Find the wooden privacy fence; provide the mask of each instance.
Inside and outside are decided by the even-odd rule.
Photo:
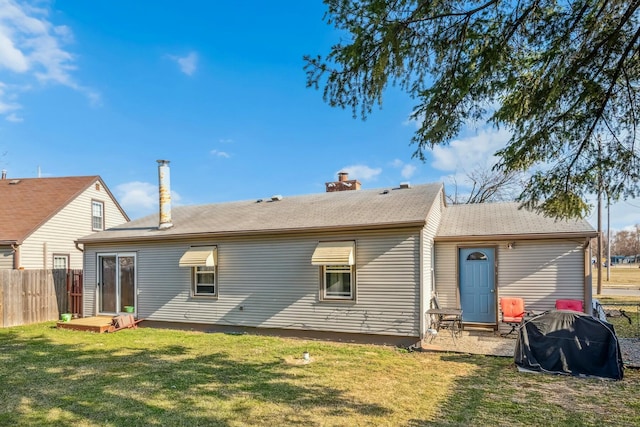
[[[18,326],[60,319],[60,313],[71,313],[77,316],[81,316],[82,299],[81,295],[82,285],[82,270],[0,270],[0,327]]]

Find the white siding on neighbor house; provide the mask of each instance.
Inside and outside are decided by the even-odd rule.
[[[100,190],[96,190],[94,183],[33,233],[21,244],[20,255],[20,265],[27,269],[51,269],[53,265],[53,254],[69,255],[70,264],[69,268],[76,269],[83,268],[82,252],[75,247],[74,241],[79,238],[93,233],[92,226],[92,200],[98,200],[104,202],[104,216],[105,228],[110,228],[127,221],[102,184],[100,186]]]
[[[554,308],[556,299],[577,299],[584,300],[584,257],[583,242],[571,240],[524,240],[515,242],[515,249],[507,250],[507,242],[488,242],[460,243],[466,246],[496,246],[497,274],[496,279],[497,297],[523,297],[527,308],[539,312]],[[436,247],[436,285],[440,304],[448,307],[458,306],[457,291],[457,242],[437,242]]]
[[[96,311],[96,259],[98,253],[135,251],[137,255],[137,313],[140,318],[161,321],[337,332],[374,334],[418,337],[419,333],[419,230],[406,230],[393,233],[377,233],[314,235],[286,237],[202,240],[196,241],[140,243],[115,246],[111,245],[87,245],[85,253],[84,298],[84,315],[93,315]],[[311,265],[311,258],[318,241],[354,240],[356,244],[356,283],[357,302],[320,302],[319,297],[321,275],[319,267]],[[218,299],[191,298],[191,269],[177,267],[180,258],[190,245],[217,245],[218,251]]]
[[[442,216],[442,212],[444,208],[443,190],[441,190],[434,203],[429,213],[426,224],[422,232],[423,258],[423,272],[421,292],[421,308],[422,306],[420,336],[424,337],[428,326],[426,320],[426,311],[430,308],[431,296],[434,291],[435,266],[433,262],[435,258],[434,236],[436,235]]]
[[[10,247],[0,247],[0,269],[13,269],[13,249]]]

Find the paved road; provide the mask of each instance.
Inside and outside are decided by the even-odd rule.
[[[602,291],[602,295],[613,296],[640,296],[640,289],[638,288],[632,289],[634,288],[609,288],[603,287]],[[596,287],[594,284],[594,289]]]

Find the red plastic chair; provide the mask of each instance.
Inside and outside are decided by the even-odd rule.
[[[581,300],[567,299],[560,299],[555,301],[555,308],[559,310],[570,310],[580,312],[584,312],[583,302]]]
[[[502,314],[502,322],[512,327],[511,330],[505,334],[500,334],[504,337],[512,334],[521,323],[525,315],[525,306],[523,298],[509,297],[500,298],[500,306]]]

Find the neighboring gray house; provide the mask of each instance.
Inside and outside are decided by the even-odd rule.
[[[441,183],[368,190],[328,192],[320,194],[193,206],[184,206],[160,213],[161,225],[156,214],[79,239],[84,248],[84,316],[121,313],[126,305],[134,305],[138,317],[156,321],[346,334],[360,334],[414,342],[425,335],[428,320],[425,314],[434,291],[439,292],[441,305],[462,306],[464,322],[498,326],[497,299],[500,295],[522,295],[538,309],[551,308],[556,297],[590,299],[589,239],[597,233],[585,222],[556,222],[516,208],[513,204],[459,206],[447,207]],[[468,250],[485,253],[488,257],[471,267],[494,271],[485,277],[493,291],[480,299],[493,313],[480,321],[475,317],[468,287],[459,285],[459,274]],[[344,175],[329,187],[357,188]]]

